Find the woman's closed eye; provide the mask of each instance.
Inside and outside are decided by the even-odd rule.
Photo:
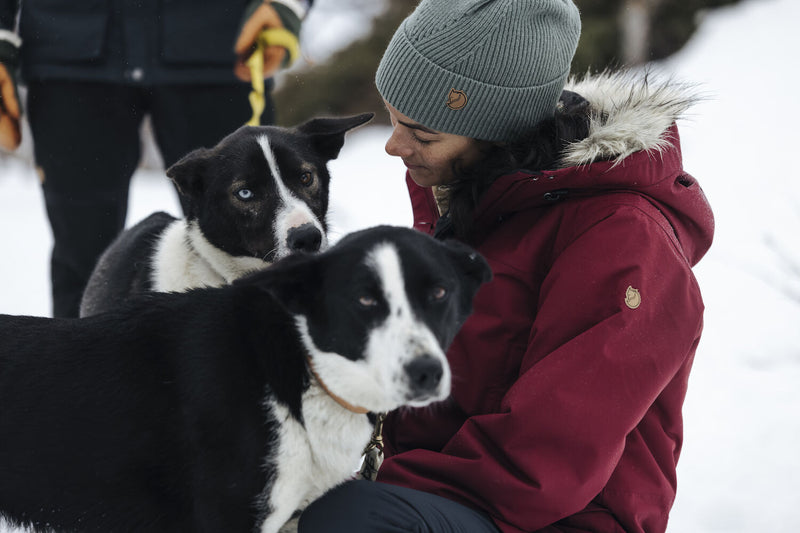
[[[422,145],[426,145],[432,143],[434,139],[425,139],[421,137],[415,133],[412,132],[412,137],[414,141]]]

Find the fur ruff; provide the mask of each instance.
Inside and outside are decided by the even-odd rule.
[[[603,160],[613,160],[617,164],[633,153],[641,150],[659,152],[671,146],[671,139],[665,134],[675,121],[684,117],[687,110],[701,98],[693,86],[670,79],[661,80],[649,72],[641,73],[626,71],[614,72],[606,71],[600,74],[570,79],[564,89],[578,93],[590,102],[589,134],[585,139],[571,144],[565,150],[561,162],[564,167],[580,166]]]

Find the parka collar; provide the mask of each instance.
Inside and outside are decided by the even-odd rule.
[[[699,260],[710,245],[714,226],[712,214],[705,196],[693,177],[684,171],[678,131],[675,123],[698,99],[690,87],[670,81],[655,82],[645,74],[638,76],[628,73],[606,73],[578,81],[572,79],[566,88],[588,99],[590,106],[589,136],[567,147],[562,158],[562,166],[554,170],[535,172],[523,169],[498,178],[484,195],[475,212],[475,228],[486,231],[499,220],[521,210],[556,204],[569,198],[595,196],[610,192],[626,191],[641,194],[657,205],[672,225],[688,259],[693,263]]]
[[[713,217],[704,194],[693,178],[683,171],[679,137],[675,122],[699,99],[691,88],[671,80],[659,81],[646,74],[616,73],[608,72],[579,80],[571,79],[566,88],[586,98],[590,104],[589,136],[567,147],[562,157],[560,168],[546,171],[519,170],[498,178],[485,193],[475,211],[475,229],[480,234],[488,234],[494,225],[519,211],[553,205],[571,198],[601,195],[608,192],[627,191],[644,195],[658,206],[672,225],[688,259],[693,263],[699,260],[710,245],[713,232]],[[425,215],[435,222],[439,213]],[[415,220],[419,218],[415,207]]]

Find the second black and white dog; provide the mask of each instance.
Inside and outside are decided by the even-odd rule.
[[[440,242],[409,228],[379,227],[349,235],[321,254],[294,254],[261,271],[219,288],[197,289],[182,293],[152,293],[109,312],[79,320],[0,316],[0,522],[37,531],[104,532],[275,532],[298,509],[353,474],[372,429],[368,412],[388,411],[404,405],[421,406],[447,397],[450,389],[450,372],[444,352],[472,309],[473,295],[492,276],[484,258],[462,244]]]
[[[101,256],[84,291],[80,312],[82,317],[106,311],[133,295],[149,291],[174,292],[202,286],[220,286],[249,273],[263,268],[294,251],[319,251],[327,246],[327,215],[330,177],[326,164],[339,155],[346,132],[370,120],[373,115],[369,113],[350,117],[313,119],[295,128],[266,127],[241,127],[214,147],[194,150],[166,171],[176,185],[187,207],[186,218],[178,219],[164,212],[155,213],[122,233]]]

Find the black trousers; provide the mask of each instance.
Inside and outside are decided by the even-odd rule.
[[[33,138],[35,160],[42,179],[43,194],[54,242],[51,258],[53,317],[77,316],[83,290],[98,257],[124,227],[127,212],[129,184],[140,158],[140,127],[144,116],[150,115],[157,146],[167,167],[195,148],[212,146],[247,121],[251,115],[248,97],[249,85],[240,83],[220,85],[184,85],[141,87],[89,82],[47,81],[28,83],[27,112]],[[269,103],[261,121],[270,124],[274,116]]]
[[[487,515],[450,500],[428,493],[378,482],[362,481],[349,481],[333,489],[309,505],[300,516],[298,533],[499,533],[499,529]]]

